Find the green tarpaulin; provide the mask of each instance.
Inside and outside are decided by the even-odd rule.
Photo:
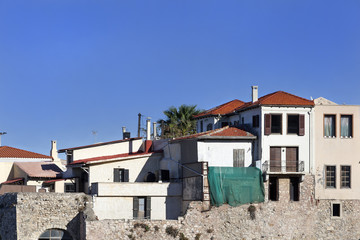
[[[255,167],[209,167],[208,177],[210,190],[211,204],[217,206],[227,203],[232,206],[237,206],[243,204],[249,203],[264,202],[264,183],[263,185],[261,170]]]

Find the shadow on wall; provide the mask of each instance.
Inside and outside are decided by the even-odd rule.
[[[159,165],[160,157],[156,156],[157,157],[149,157],[145,164],[141,170],[139,174],[135,180],[135,182],[143,182],[145,181],[144,179],[146,175],[150,172],[155,174],[158,169],[159,171]]]

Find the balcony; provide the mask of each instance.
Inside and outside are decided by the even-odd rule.
[[[304,161],[295,161],[277,160],[266,160],[262,165],[262,171],[268,173],[299,173],[304,172]]]

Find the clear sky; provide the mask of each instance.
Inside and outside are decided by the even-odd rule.
[[[322,96],[338,103],[360,104],[360,0],[314,0],[246,0],[227,1],[221,0],[143,0],[0,0],[0,130],[9,133],[2,137],[2,144],[49,155],[51,140],[58,140],[58,148],[74,147],[94,143],[93,130],[97,131],[96,141],[103,142],[122,138],[121,127],[126,126],[133,136],[137,136],[137,113],[156,120],[164,118],[162,111],[173,105],[196,104],[204,110],[234,99],[250,101],[251,85],[258,85],[260,96],[279,90],[283,90],[308,99]]]

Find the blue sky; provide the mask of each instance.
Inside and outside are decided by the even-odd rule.
[[[322,1],[304,0],[300,1],[276,0],[197,1],[175,0],[130,1],[114,0],[0,0],[0,130],[9,133],[2,137],[2,144],[49,155],[51,139],[57,140],[59,149],[94,143],[93,129],[98,132],[96,140],[101,142],[122,139],[121,127],[125,125],[134,137],[137,133],[137,113],[156,120],[164,118],[162,111],[173,105],[196,104],[204,110],[234,99],[250,101],[251,85],[258,85],[260,96],[279,90],[286,91],[305,98],[325,97],[338,103],[360,104],[360,0],[339,1],[327,0]]]

